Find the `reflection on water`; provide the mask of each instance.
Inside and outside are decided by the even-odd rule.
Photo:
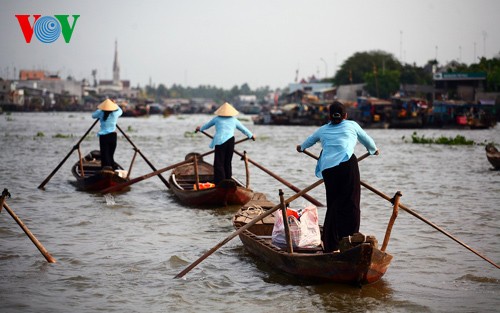
[[[6,211],[0,212],[0,311],[5,312],[92,312],[103,310],[110,312],[236,312],[496,312],[500,304],[500,272],[480,258],[414,217],[401,210],[393,228],[388,250],[394,258],[385,276],[377,283],[362,287],[333,284],[307,284],[277,272],[248,254],[237,237],[219,249],[181,279],[172,279],[184,268],[233,232],[231,219],[238,207],[201,210],[180,204],[157,176],[135,183],[129,192],[106,195],[76,191],[69,168],[78,159],[75,151],[41,191],[37,187],[62,160],[93,122],[87,113],[18,113],[0,119],[0,183],[12,193],[9,204],[58,262],[49,265]],[[500,259],[499,231],[500,172],[491,171],[482,146],[459,146],[416,145],[404,142],[401,138],[411,136],[413,130],[375,130],[367,130],[377,143],[382,155],[370,157],[360,163],[361,179],[391,197],[399,190],[403,193],[402,203],[498,263]],[[208,152],[209,140],[201,134],[189,135],[206,117],[205,115],[119,119],[119,125],[157,169],[182,161],[188,152]],[[246,126],[255,132],[258,140],[241,143],[237,151],[246,150],[251,159],[300,188],[304,188],[314,182],[314,160],[296,152],[294,147],[314,131],[315,127],[255,126],[246,120]],[[375,235],[381,243],[392,211],[391,203],[362,187],[362,233]],[[286,198],[296,193],[250,164],[251,188],[266,194],[271,201],[278,203],[278,190],[283,189]],[[488,130],[418,130],[419,135],[432,137],[461,135],[477,142],[500,142],[499,127]],[[120,135],[115,160],[128,166],[135,149]],[[151,173],[151,167],[138,155],[131,178]],[[98,148],[97,134],[93,131],[82,143],[82,152]],[[234,175],[244,182],[246,172],[242,163],[236,156],[233,160]],[[324,186],[319,186],[309,194],[324,203]],[[308,203],[300,198],[293,205],[299,207]],[[325,208],[319,208],[320,221],[324,219]],[[365,153],[358,144],[356,155]],[[319,147],[312,147],[311,152],[319,154]]]

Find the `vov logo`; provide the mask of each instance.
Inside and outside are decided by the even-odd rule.
[[[71,26],[68,20],[69,15],[42,16],[39,14],[33,14],[34,21],[31,25],[29,19],[31,15],[15,15],[18,21],[24,36],[26,43],[30,43],[34,33],[38,40],[43,43],[54,43],[59,37],[62,32],[66,44],[70,42],[76,23],[80,15],[72,15],[73,19],[73,22]]]

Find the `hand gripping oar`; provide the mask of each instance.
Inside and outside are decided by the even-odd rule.
[[[155,171],[135,178],[121,184],[109,187],[101,191],[102,194],[104,194],[117,191],[148,178],[156,176],[164,172],[172,169],[184,164],[188,163],[193,162],[193,157],[188,159]],[[215,152],[216,151],[212,150],[211,151],[201,154],[198,158],[206,156]],[[235,145],[245,141],[250,138],[245,138],[235,142]]]
[[[51,256],[50,254],[31,232],[27,227],[21,220],[7,204],[5,201],[5,197],[10,196],[7,189],[4,190],[0,198],[0,211],[3,206],[6,210],[16,222],[35,245],[41,253],[49,263],[56,263],[56,259]]]
[[[446,231],[435,224],[429,221],[414,211],[399,202],[399,208],[400,208],[410,214],[424,222],[445,235],[475,254],[491,264],[497,268],[499,268],[499,266],[491,260],[484,256]],[[359,183],[364,187],[385,199],[392,203],[392,198],[362,181]],[[318,157],[308,152],[306,154],[318,160]]]
[[[134,150],[138,152],[153,171],[157,171],[157,170],[153,165],[144,155],[131,140],[126,134],[119,126],[120,125],[116,125],[117,128],[132,146],[133,146]],[[167,187],[168,188],[170,188],[170,186],[167,180],[160,174],[157,175]]]
[[[235,237],[255,224],[262,219],[268,216],[281,207],[281,203],[277,205],[261,214],[245,225],[241,227],[225,239],[212,248],[191,264],[185,269],[173,278],[181,278],[196,266],[213,253],[225,244]],[[285,200],[285,203],[289,203],[300,197],[311,190],[323,183],[323,179],[320,179],[311,185],[300,191],[289,198]]]
[[[91,130],[96,124],[99,120],[100,119],[96,119],[92,125],[76,144],[77,145],[74,145],[72,149],[66,156],[59,164],[49,175],[38,187],[39,189],[43,189],[45,185],[51,178],[59,169],[65,162],[67,160],[74,150],[77,150],[80,144],[85,138]]]
[[[248,162],[249,162],[257,167],[272,177],[276,179],[292,190],[296,192],[300,192],[300,189],[271,171],[256,162],[251,159],[247,157]],[[317,206],[324,206],[322,203],[310,196],[306,194],[305,193],[302,197],[304,198],[313,204]],[[204,131],[200,131],[209,138],[213,138],[214,137]],[[233,152],[242,157],[245,155],[235,150]]]

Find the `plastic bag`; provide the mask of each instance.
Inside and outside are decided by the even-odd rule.
[[[289,208],[287,208],[287,215],[292,242],[293,247],[300,247],[305,248],[316,247],[321,244],[321,236],[318,221],[317,206],[309,206],[301,210],[299,219],[296,218],[296,214],[291,213]],[[286,246],[286,240],[283,219],[281,210],[278,210],[275,216],[275,222],[272,234],[272,243],[278,246]]]

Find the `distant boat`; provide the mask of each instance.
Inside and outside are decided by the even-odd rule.
[[[253,118],[254,125],[288,125],[311,126],[320,126],[328,122],[327,105],[326,103],[310,103],[306,104],[300,103],[290,103],[272,109],[268,111],[263,111]]]
[[[491,164],[495,170],[500,170],[500,153],[497,149],[493,144],[490,143],[485,146],[486,154],[488,160]]]

